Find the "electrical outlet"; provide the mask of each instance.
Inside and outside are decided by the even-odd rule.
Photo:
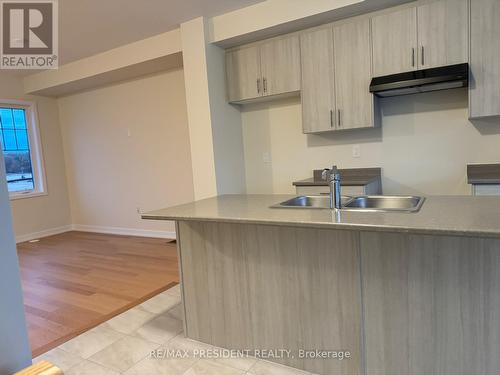
[[[136,210],[138,214],[141,214],[141,208],[139,207],[137,207]]]
[[[361,154],[360,145],[354,145],[352,149],[352,154],[353,158],[360,158]]]

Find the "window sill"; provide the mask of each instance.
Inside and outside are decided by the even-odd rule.
[[[31,198],[45,196],[49,194],[46,192],[30,192],[28,193],[10,193],[9,196],[10,200],[14,200]]]

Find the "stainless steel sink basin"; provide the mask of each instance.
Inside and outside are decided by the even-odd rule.
[[[342,210],[349,211],[382,212],[417,212],[421,207],[426,198],[415,196],[358,196],[356,197],[342,197]],[[291,208],[314,209],[330,209],[330,198],[326,195],[319,195],[317,196],[299,196],[272,206],[272,208]]]
[[[276,205],[272,206],[272,208],[297,208],[330,209],[330,199],[329,195],[313,195],[311,196],[298,196],[289,200],[280,203]],[[347,197],[342,197],[342,203],[345,204],[353,198]]]
[[[415,212],[420,209],[424,201],[424,197],[412,196],[360,196],[354,198],[345,204],[343,209],[350,210],[377,211],[396,211]]]

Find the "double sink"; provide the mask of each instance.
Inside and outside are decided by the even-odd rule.
[[[351,211],[376,212],[418,212],[424,202],[425,198],[417,196],[367,196],[347,197],[343,196],[341,200],[342,202],[342,210]],[[330,209],[330,197],[326,195],[312,195],[310,196],[299,196],[272,206],[274,208],[293,208],[316,209]]]

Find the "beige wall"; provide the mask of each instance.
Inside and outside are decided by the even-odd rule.
[[[65,170],[63,149],[59,121],[57,101],[53,99],[35,96],[24,95],[21,77],[8,73],[0,73],[0,99],[11,99],[33,101],[37,103],[39,126],[44,159],[48,195],[44,196],[21,199],[11,201],[14,229],[17,237],[71,225]]]
[[[310,177],[313,169],[323,168],[335,163],[343,168],[379,166],[383,168],[383,186],[385,194],[399,194],[414,193],[431,195],[470,194],[470,188],[466,181],[466,164],[474,162],[500,162],[500,122],[474,125],[467,120],[467,92],[463,89],[384,99],[381,104],[383,114],[382,125],[380,129],[332,133],[321,135],[304,135],[301,131],[301,110],[300,99],[290,99],[271,104],[257,104],[243,108],[243,126],[248,193],[293,193],[292,181]],[[352,146],[360,144],[361,158],[352,158]],[[271,163],[263,162],[263,153],[270,153]]]
[[[137,210],[147,211],[194,200],[183,71],[175,70],[58,99],[64,144],[73,224],[104,228],[122,228],[146,231],[145,234],[155,235],[155,231],[174,231],[173,223],[141,220]]]

